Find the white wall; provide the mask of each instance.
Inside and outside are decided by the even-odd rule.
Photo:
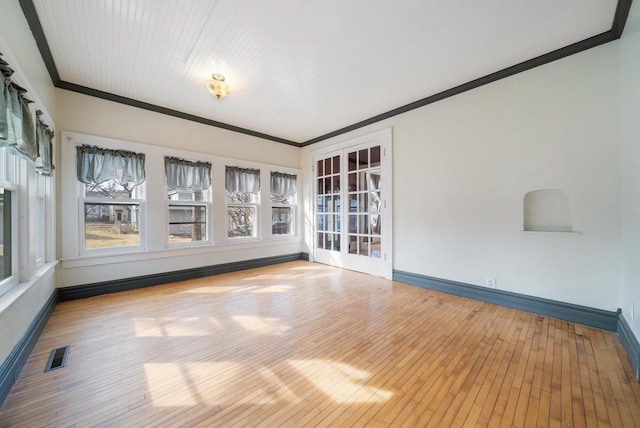
[[[620,239],[621,194],[619,124],[619,84],[618,43],[611,43],[497,82],[303,149],[300,160],[306,169],[311,150],[390,126],[393,130],[394,269],[480,285],[489,277],[495,277],[500,289],[609,310],[617,310],[620,285]],[[548,188],[566,189],[574,201],[574,227],[580,234],[523,234],[523,198],[528,191]]]
[[[636,337],[640,339],[640,6],[639,2],[633,2],[621,43],[622,134],[623,166],[623,220],[622,281],[621,307],[625,318],[632,328]],[[635,322],[632,322],[630,307],[633,302],[635,309]]]
[[[0,9],[0,36],[9,46],[13,55],[17,59],[18,64],[10,64],[21,68],[45,109],[50,113],[54,121],[55,101],[55,90],[31,32],[18,1],[7,1],[3,0]]]
[[[203,161],[209,155],[289,168],[299,168],[299,149],[294,147],[120,104],[64,90],[56,90],[56,103],[58,111],[58,129],[127,141],[133,151],[146,151],[141,147],[135,147],[139,143],[153,146],[203,154]],[[238,243],[188,249],[166,250],[159,243],[148,245],[148,254],[111,258],[102,257],[87,261],[74,255],[70,257],[68,249],[63,251],[62,245],[77,227],[77,223],[69,223],[68,218],[62,211],[62,207],[76,206],[74,167],[74,150],[64,150],[68,142],[62,141],[63,150],[59,150],[57,164],[64,168],[58,175],[58,218],[62,219],[58,224],[59,247],[58,254],[63,259],[57,273],[57,285],[62,287],[200,267],[251,259],[301,252],[300,239],[274,239],[262,242]],[[152,165],[148,162],[148,183],[164,183],[163,169],[152,170]],[[162,227],[163,206],[146,206],[154,219]],[[150,224],[148,235],[157,233],[160,237],[148,236],[156,241],[162,240],[162,231]],[[148,156],[152,155],[162,160],[162,150],[150,150]],[[222,169],[214,163],[214,181],[217,174],[224,174]],[[192,155],[166,154],[194,159]],[[60,153],[67,153],[68,158],[60,159]],[[225,216],[219,216],[214,219],[214,229],[217,225],[215,221]]]
[[[54,89],[22,11],[18,1],[3,1],[0,14],[0,36],[18,63],[11,65],[20,70],[33,92],[30,92],[30,98],[37,98],[51,118],[55,119]],[[29,325],[54,291],[55,284],[52,266],[47,268],[30,281],[20,284],[5,294],[0,299],[0,365],[6,359],[26,330]]]

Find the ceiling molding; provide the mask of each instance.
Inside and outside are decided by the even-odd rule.
[[[299,143],[279,137],[273,136],[248,129],[232,125],[191,114],[122,96],[79,85],[69,82],[60,80],[56,87],[67,90],[131,106],[175,117],[207,125],[264,139],[280,143],[300,147]]]
[[[297,147],[304,147],[363,127],[436,102],[525,71],[610,42],[619,39],[623,32],[630,9],[633,0],[618,0],[611,30],[537,57],[427,97],[320,136],[303,142],[297,142],[251,130],[141,101],[94,89],[61,80],[34,5],[32,0],[19,0],[22,9],[54,86],[60,88],[111,101],[183,119]]]

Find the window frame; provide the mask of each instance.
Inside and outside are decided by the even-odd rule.
[[[97,255],[120,254],[130,252],[144,251],[145,247],[145,220],[146,216],[145,197],[144,198],[146,181],[140,184],[139,191],[143,198],[117,198],[97,197],[93,196],[89,197],[85,196],[85,184],[76,180],[79,195],[78,200],[78,247],[80,255]],[[86,204],[105,205],[130,205],[139,207],[139,245],[98,248],[86,248],[86,219],[84,210]]]
[[[36,246],[35,250],[36,258],[36,268],[39,268],[46,263],[47,255],[47,223],[46,219],[49,218],[47,207],[47,188],[50,184],[50,178],[36,172],[35,180],[35,187],[36,189],[35,194],[33,215],[37,224],[34,224],[36,233]],[[41,205],[41,212],[38,212],[37,205],[38,201]]]
[[[61,269],[146,261],[197,256],[208,257],[227,257],[226,252],[282,247],[283,251],[291,251],[291,246],[302,242],[302,237],[291,235],[274,236],[270,235],[271,219],[270,188],[268,184],[270,170],[296,175],[300,181],[301,172],[299,168],[271,164],[248,160],[241,160],[222,156],[136,142],[67,131],[61,131],[61,162],[60,171],[61,205],[63,214],[59,220],[61,227]],[[140,247],[134,246],[84,250],[85,243],[84,226],[80,226],[84,200],[83,185],[76,178],[76,149],[77,145],[91,145],[113,150],[124,150],[144,154],[146,175],[143,196],[139,201],[142,212]],[[257,211],[255,236],[228,239],[225,170],[227,165],[260,170],[261,187],[254,200]],[[164,162],[165,156],[211,163],[211,185],[207,201],[169,201],[166,185]],[[206,241],[198,241],[183,243],[168,243],[168,204],[206,204],[208,209],[207,218],[209,224]],[[302,189],[298,189],[294,219],[296,233],[300,231]],[[121,199],[106,201],[118,203]],[[195,263],[191,258],[188,263]]]
[[[225,230],[226,242],[258,241],[263,240],[262,236],[261,215],[262,200],[265,189],[263,185],[264,181],[262,176],[264,170],[262,167],[248,166],[240,163],[238,164],[226,164],[224,168],[228,167],[252,169],[258,170],[258,175],[260,178],[260,187],[257,193],[250,193],[255,201],[256,202],[229,202],[228,192],[226,189],[226,173],[224,179],[225,220]],[[255,232],[250,236],[237,236],[233,237],[229,236],[229,225],[230,221],[229,210],[230,207],[245,208],[254,208],[255,214],[254,226]]]
[[[298,182],[299,174],[290,174],[296,176],[296,195],[292,198],[293,202],[288,203],[280,202],[273,202],[271,187],[269,184],[269,197],[271,218],[273,219],[273,208],[289,208],[291,213],[290,216],[290,229],[289,233],[283,234],[273,234],[273,220],[271,220],[272,227],[270,229],[270,236],[274,239],[282,239],[296,237],[298,236],[298,224],[297,217],[298,201],[300,192],[298,188]],[[271,174],[275,172],[281,172],[272,169],[269,173],[269,178],[271,178]]]
[[[211,187],[203,192],[203,200],[199,201],[193,200],[173,200],[169,199],[168,192],[165,184],[165,215],[165,236],[166,248],[178,248],[202,246],[213,245],[213,216],[211,198]],[[198,241],[176,242],[170,242],[170,210],[172,206],[177,207],[183,206],[192,207],[205,207],[205,227],[206,239]],[[204,193],[206,192],[208,197],[204,197]]]
[[[21,167],[20,159],[17,155],[10,153],[4,148],[0,148],[0,164],[3,168],[0,172],[0,187],[11,193],[11,209],[10,214],[11,228],[11,239],[10,243],[11,259],[11,274],[5,278],[0,279],[0,297],[20,282],[19,260],[20,254],[20,242],[19,237],[20,231],[17,220],[20,213],[20,205],[21,196],[20,189]]]

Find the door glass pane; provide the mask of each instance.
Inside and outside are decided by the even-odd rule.
[[[357,152],[352,152],[348,154],[348,169],[349,171],[353,171],[357,169]]]
[[[340,244],[339,242],[341,202],[340,191],[340,156],[333,156],[317,162],[318,171],[317,169],[316,179],[318,183],[318,193],[316,199],[317,231],[328,232],[322,235],[318,234],[317,247],[334,251],[338,251]]]
[[[359,169],[366,169],[369,167],[368,156],[368,149],[364,149],[359,151]]]
[[[370,161],[370,165],[371,167],[375,167],[380,165],[380,146],[374,146],[376,147],[371,147],[370,152],[370,157],[371,157]]]
[[[351,233],[357,233],[357,215],[349,215],[349,228],[348,232]]]

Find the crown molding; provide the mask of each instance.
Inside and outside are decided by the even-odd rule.
[[[611,29],[603,33],[487,75],[463,84],[371,117],[353,124],[302,142],[298,142],[221,122],[153,104],[102,91],[61,80],[34,5],[32,0],[19,0],[22,9],[54,86],[60,88],[111,101],[187,120],[280,143],[297,147],[305,147],[416,109],[528,70],[604,44],[619,39],[622,35],[633,0],[618,0]]]

